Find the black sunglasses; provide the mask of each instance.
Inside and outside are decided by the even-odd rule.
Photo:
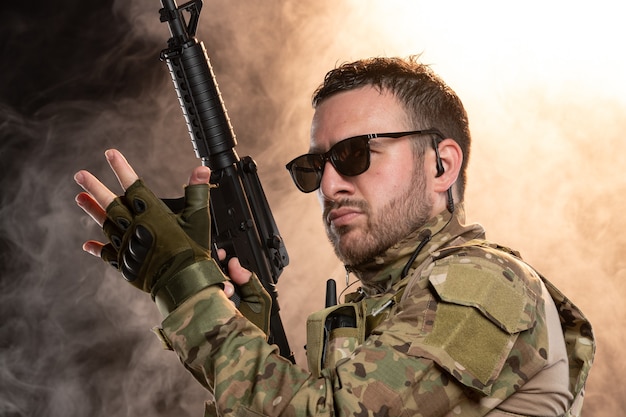
[[[288,163],[286,167],[298,189],[305,193],[313,192],[320,186],[326,161],[330,161],[339,174],[347,176],[355,176],[363,173],[370,167],[370,149],[369,140],[376,138],[400,138],[413,135],[435,135],[440,139],[444,139],[443,135],[438,129],[430,129],[400,132],[367,134],[348,138],[335,143],[326,153],[311,153],[299,156]]]

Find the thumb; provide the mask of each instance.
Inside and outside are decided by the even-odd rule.
[[[208,209],[209,201],[209,181],[211,172],[208,167],[201,166],[194,169],[189,180],[189,184],[185,189],[184,206],[178,216],[179,223],[188,236],[208,251],[210,247],[210,239],[211,223],[210,214]]]
[[[194,169],[189,179],[189,185],[208,184],[210,179],[211,172],[209,168],[205,166],[199,166]]]

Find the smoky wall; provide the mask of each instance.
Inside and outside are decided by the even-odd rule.
[[[593,323],[598,341],[597,359],[588,386],[585,415],[619,416],[626,403],[612,377],[626,371],[619,349],[626,341],[620,326],[626,318],[623,306],[626,238],[622,237],[626,155],[621,133],[625,128],[626,100],[596,87],[612,74],[584,74],[585,83],[563,75],[546,89],[536,67],[526,67],[529,77],[508,78],[507,55],[477,76],[469,78],[471,66],[446,41],[461,42],[441,18],[425,6],[416,9],[415,24],[438,19],[437,44],[429,44],[436,31],[410,37],[398,35],[407,19],[398,2],[317,1],[307,5],[296,1],[232,2],[213,0],[204,3],[198,36],[205,44],[238,139],[237,154],[253,156],[292,261],[278,283],[282,317],[298,362],[304,366],[305,316],[324,305],[324,282],[332,276],[343,286],[344,275],[325,238],[315,197],[298,193],[291,183],[283,164],[307,149],[311,93],[333,65],[365,56],[421,53],[461,96],[469,112],[474,140],[466,202],[469,220],[484,223],[490,238],[517,250],[583,309]],[[163,197],[179,196],[191,169],[197,164],[168,72],[158,55],[169,37],[167,26],[159,22],[159,1],[65,1],[2,5],[0,80],[0,415],[8,416],[200,415],[209,396],[184,370],[173,353],[163,350],[150,330],[161,320],[149,297],[126,285],[115,271],[81,250],[82,241],[102,238],[102,232],[73,202],[79,189],[71,179],[76,171],[86,168],[120,192],[102,154],[106,149],[118,147],[152,188]],[[410,40],[415,44],[408,49],[397,48]],[[478,16],[484,10],[465,10]]]

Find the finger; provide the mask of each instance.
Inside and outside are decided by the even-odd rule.
[[[235,290],[233,284],[227,281],[225,282],[224,283],[224,292],[227,298],[229,298],[233,296],[235,292]]]
[[[89,253],[94,256],[99,257],[100,257],[102,252],[102,248],[104,247],[104,244],[100,242],[94,241],[88,241],[84,243],[82,248],[85,252]]]
[[[246,269],[242,267],[237,257],[235,257],[230,259],[228,263],[228,267],[229,275],[233,282],[234,282],[238,285],[242,285],[248,282],[251,276],[251,272]]]
[[[117,177],[119,182],[124,190],[125,190],[137,180],[138,176],[122,154],[118,150],[110,149],[105,152],[105,156],[109,164]]]
[[[110,190],[92,174],[84,169],[75,174],[74,178],[78,185],[80,185],[86,192],[90,194],[98,205],[102,208],[106,208],[117,196]]]
[[[106,218],[106,212],[90,194],[84,192],[77,195],[75,199],[77,205],[83,209],[98,225],[102,227]]]
[[[218,260],[223,262],[226,257],[226,251],[224,249],[220,248],[218,249],[217,250]]]
[[[205,166],[199,166],[193,170],[189,180],[189,185],[208,184],[210,179],[211,172],[209,168]]]

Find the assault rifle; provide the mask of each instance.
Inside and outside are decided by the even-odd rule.
[[[229,255],[238,257],[242,266],[256,273],[272,300],[269,342],[278,345],[281,355],[295,363],[295,359],[289,347],[280,316],[275,285],[283,269],[289,262],[287,252],[279,233],[257,173],[257,168],[253,159],[247,156],[240,159],[235,151],[236,139],[203,43],[197,40],[195,36],[203,0],[192,0],[178,7],[175,0],[161,0],[160,21],[168,23],[171,35],[167,48],[161,52],[161,60],[167,63],[197,157],[212,170],[210,200],[212,226],[211,231],[211,240],[216,247],[224,248]]]

